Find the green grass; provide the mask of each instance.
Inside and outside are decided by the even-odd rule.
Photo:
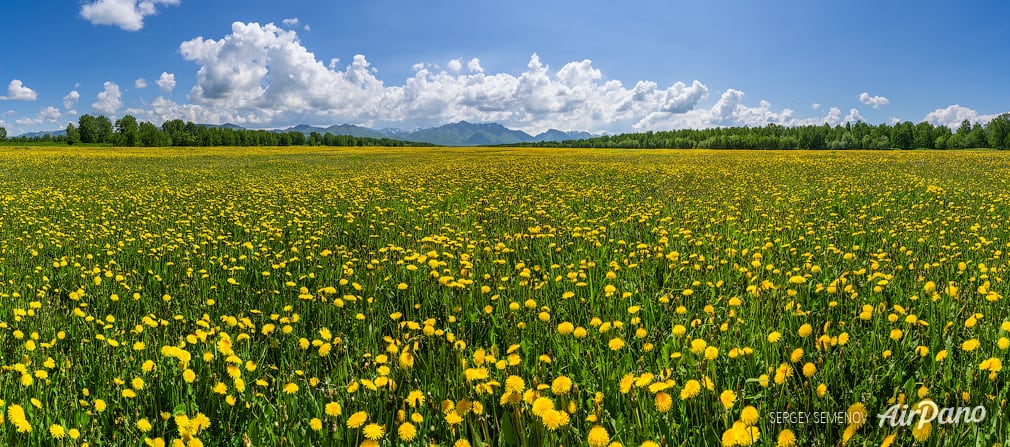
[[[360,445],[378,423],[382,445],[584,445],[607,439],[625,445],[717,445],[734,437],[741,444],[775,445],[784,427],[803,445],[878,445],[891,434],[894,446],[914,444],[910,427],[878,427],[876,416],[897,401],[913,404],[927,397],[941,406],[983,406],[989,414],[981,424],[934,425],[922,445],[996,444],[1007,440],[1006,372],[983,370],[1008,352],[1007,265],[1010,156],[997,152],[788,152],[430,148],[31,148],[0,149],[0,397],[5,403],[0,443],[12,445],[134,445],[177,440],[208,445]],[[773,424],[772,412],[842,412],[855,410],[866,408],[867,424]],[[18,432],[13,404],[23,407],[31,432]],[[407,443],[397,433],[413,417],[416,436]],[[360,429],[347,424],[356,411],[368,414]],[[80,437],[53,439],[53,424]],[[757,420],[744,422],[748,405],[756,409]],[[342,408],[338,417],[325,411],[333,401]]]

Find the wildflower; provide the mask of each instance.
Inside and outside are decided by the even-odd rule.
[[[541,416],[547,411],[555,408],[552,400],[545,397],[538,397],[533,403],[532,407],[532,411],[535,416]]]
[[[610,441],[610,436],[606,429],[601,426],[597,425],[591,428],[588,434],[587,440],[589,447],[606,447]]]
[[[375,423],[371,423],[364,427],[363,432],[364,436],[369,439],[374,440],[378,440],[384,437],[385,433],[384,427]]]
[[[701,387],[700,383],[696,380],[692,379],[685,383],[684,388],[681,390],[680,395],[681,400],[687,400],[696,396],[700,393]]]
[[[705,349],[704,353],[704,357],[708,360],[715,360],[718,356],[719,352],[718,348],[717,348],[713,346],[710,346]]]
[[[24,410],[22,406],[17,404],[13,404],[8,407],[8,418],[12,424],[16,427],[18,433],[29,433],[32,431],[32,427],[26,418]]]
[[[812,377],[815,373],[816,375],[817,370],[816,366],[811,362],[806,362],[808,363],[805,363],[802,370],[805,377]]]
[[[552,383],[551,387],[553,394],[558,395],[562,395],[566,394],[571,390],[572,386],[572,380],[565,376],[558,376]]]
[[[796,444],[796,437],[794,433],[789,429],[784,429],[779,433],[776,446],[779,447],[794,447]]]
[[[932,432],[932,422],[926,422],[924,423],[917,423],[912,426],[912,434],[914,438],[917,442],[925,442],[930,436]]]
[[[423,405],[425,398],[424,394],[418,390],[414,390],[409,393],[406,400],[408,404],[409,404],[411,408],[415,408],[420,405]]]
[[[799,328],[798,333],[798,335],[803,338],[805,338],[811,335],[812,331],[812,326],[809,324],[804,324]]]
[[[335,417],[340,416],[341,412],[341,405],[337,402],[330,402],[325,405],[325,412],[328,416]]]
[[[446,413],[445,418],[446,422],[451,426],[459,425],[463,420],[461,416],[455,411],[450,411]]]
[[[733,391],[729,390],[724,390],[720,395],[720,401],[724,407],[724,408],[729,409],[733,406],[736,400],[736,395]]]
[[[346,422],[347,427],[353,429],[361,427],[368,419],[368,414],[364,411],[360,411],[351,415]]]
[[[552,431],[556,431],[559,428],[568,424],[569,420],[567,413],[553,409],[552,409],[542,413],[542,421],[545,427]]]
[[[866,423],[868,413],[866,408],[862,402],[856,402],[848,407],[846,411],[848,418],[848,420],[853,421],[852,425],[860,426]]]
[[[613,351],[617,351],[621,349],[625,346],[625,344],[624,340],[618,337],[619,338],[614,338],[609,341],[608,343],[608,347]]]
[[[524,380],[520,376],[512,375],[505,379],[505,390],[512,392],[521,392],[525,390],[525,384]]]
[[[970,352],[976,350],[980,346],[980,342],[976,339],[970,339],[962,343],[961,347],[963,351]]]
[[[670,410],[672,406],[673,401],[670,395],[664,392],[660,392],[655,395],[654,399],[654,403],[656,408],[659,412],[664,413]]]
[[[690,351],[694,354],[703,354],[708,344],[702,339],[693,339],[691,343]]]
[[[747,426],[755,425],[759,418],[759,414],[756,408],[752,406],[748,405],[741,411],[740,420],[743,423]]]

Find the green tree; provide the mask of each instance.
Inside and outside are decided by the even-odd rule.
[[[916,148],[923,148],[932,149],[934,146],[935,137],[933,134],[934,127],[931,123],[924,121],[915,125],[913,136],[913,146]]]
[[[96,142],[101,143],[113,143],[113,126],[111,120],[107,117],[103,115],[95,118],[97,131]]]
[[[162,131],[170,137],[172,146],[190,146],[194,144],[194,138],[186,131],[186,123],[181,120],[177,119],[175,120],[166,121],[162,126]]]
[[[86,114],[79,117],[79,133],[81,143],[94,143],[98,142],[98,133],[99,133],[97,120],[93,116]]]
[[[81,141],[81,135],[79,130],[72,123],[68,123],[66,130],[66,140],[69,145],[75,144]]]
[[[7,137],[7,131],[4,127],[0,126],[0,141],[5,141]]]
[[[914,142],[914,126],[910,121],[906,121],[895,125],[891,130],[890,141],[895,148],[902,149],[911,149]]]
[[[126,115],[115,122],[116,134],[116,143],[123,146],[136,146],[138,142],[138,123],[135,117],[130,115]]]
[[[984,126],[978,123],[975,123],[969,135],[970,147],[980,148],[987,147],[988,143],[987,132]]]
[[[988,135],[987,135],[989,146],[990,148],[1005,149],[1010,145],[1010,114],[1004,113],[991,120],[988,125]]]
[[[168,134],[158,129],[158,127],[149,122],[140,122],[138,129],[138,142],[141,146],[150,147],[159,147],[170,146],[172,145],[172,141]]]

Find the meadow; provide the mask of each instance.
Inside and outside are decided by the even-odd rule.
[[[474,446],[1002,445],[1010,435],[1007,377],[1001,362],[1010,347],[1010,314],[1006,302],[1010,244],[1010,153],[976,151],[718,151],[455,148],[190,148],[4,147],[0,154],[0,445],[301,446],[413,445]],[[895,403],[904,415],[917,408],[984,408],[984,419],[958,423],[877,423]]]

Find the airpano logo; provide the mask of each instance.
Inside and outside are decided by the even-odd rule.
[[[986,408],[980,405],[975,407],[951,407],[939,408],[936,403],[928,399],[915,404],[912,408],[905,404],[895,404],[888,408],[885,413],[878,415],[879,427],[883,427],[887,423],[890,427],[909,426],[916,424],[917,429],[921,429],[924,425],[935,423],[941,425],[946,425],[974,423],[982,423],[987,415]]]

